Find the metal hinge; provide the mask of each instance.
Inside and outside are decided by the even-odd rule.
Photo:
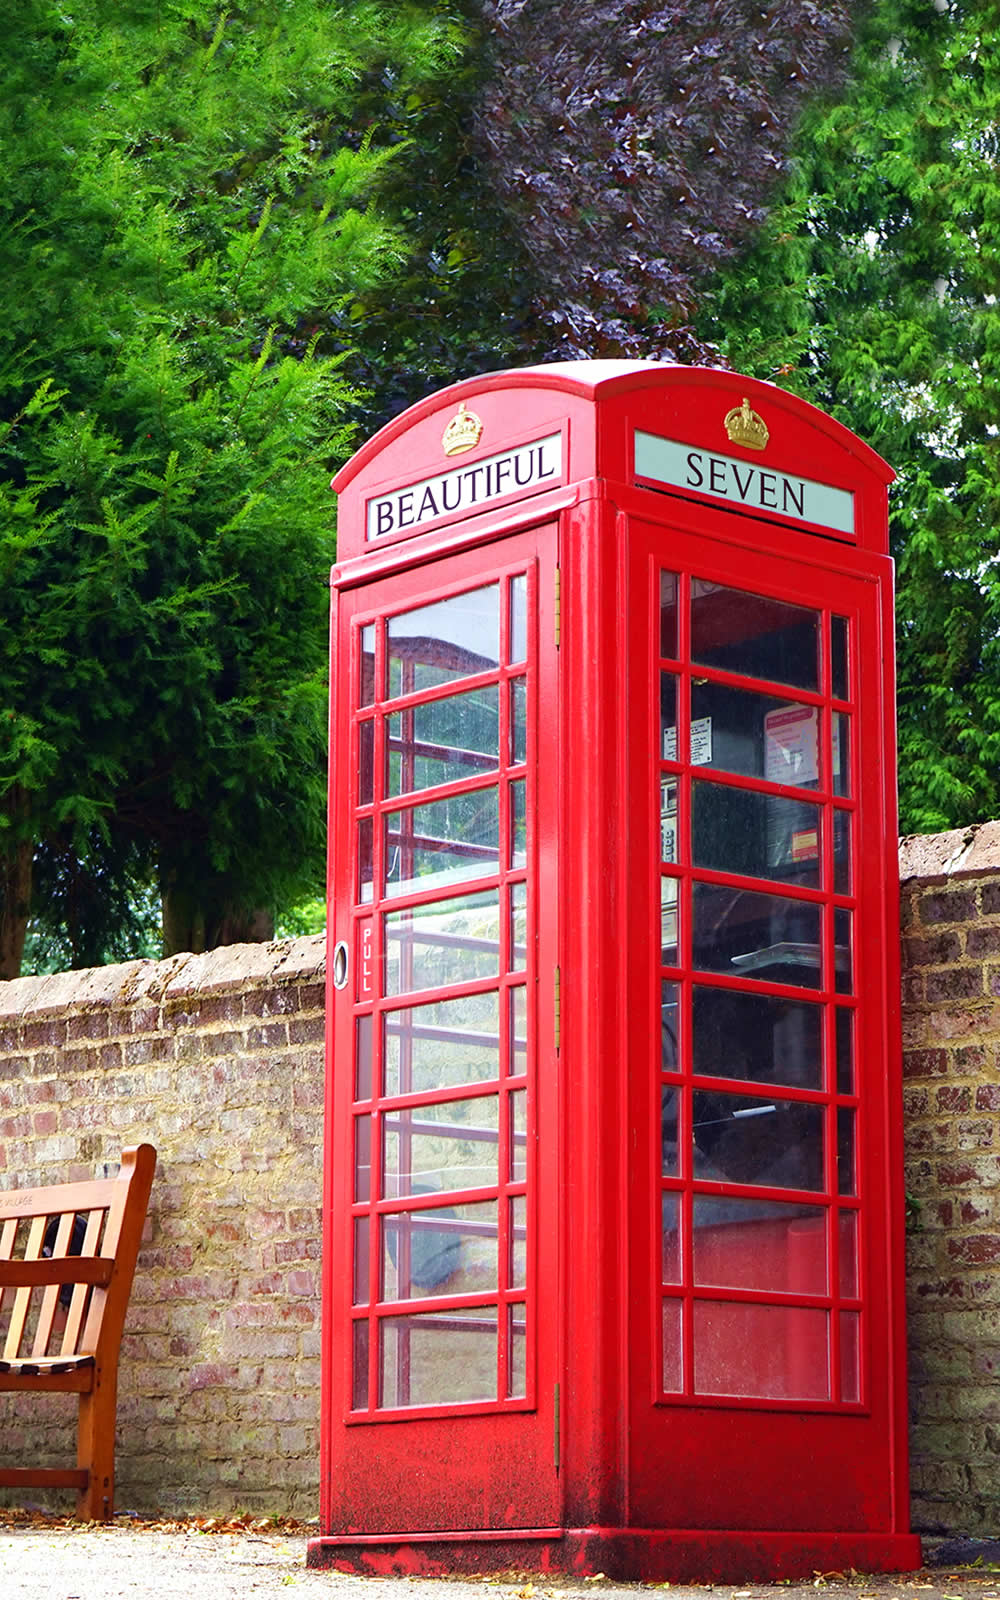
[[[560,1051],[561,1039],[561,970],[557,965],[554,970],[554,1047],[556,1052]]]
[[[555,580],[554,591],[554,630],[555,646],[559,648],[561,641],[561,570],[557,565],[554,575]]]

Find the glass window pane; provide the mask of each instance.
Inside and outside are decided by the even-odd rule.
[[[819,690],[819,613],[786,602],[751,592],[727,588],[704,580],[693,579],[691,606],[691,657],[693,662],[814,691]]]
[[[497,1399],[497,1308],[481,1307],[384,1318],[380,1326],[380,1405],[385,1408],[462,1403]]]
[[[524,986],[518,986],[511,989],[509,997],[509,1024],[510,1028],[508,1072],[511,1077],[523,1077],[527,1070],[527,992]]]
[[[663,1344],[663,1388],[665,1393],[683,1393],[682,1303],[678,1300],[666,1297],[663,1302],[662,1326]]]
[[[831,684],[833,697],[840,699],[849,699],[848,642],[848,619],[834,615],[831,619]]]
[[[837,1114],[837,1135],[838,1139],[837,1162],[838,1192],[843,1195],[852,1196],[856,1194],[855,1113],[851,1108],[839,1108]]]
[[[661,860],[672,863],[677,862],[677,805],[678,785],[675,780],[662,779],[660,804]]]
[[[694,866],[717,871],[794,883],[799,886],[819,888],[820,809],[810,803],[716,783],[696,782],[692,784],[692,857]]]
[[[509,1202],[509,1265],[508,1286],[513,1289],[526,1287],[526,1261],[527,1255],[526,1214],[527,1198],[523,1195],[512,1197]]]
[[[384,1149],[383,1197],[390,1198],[496,1186],[498,1179],[498,1100],[495,1095],[394,1110],[383,1115]]]
[[[369,1256],[370,1220],[368,1216],[354,1218],[354,1266],[353,1303],[357,1305],[366,1304],[369,1298]]]
[[[703,970],[815,988],[820,986],[820,907],[814,903],[724,886],[695,883],[693,887],[693,965]]]
[[[660,672],[661,759],[673,761],[678,760],[677,745],[677,697],[678,689],[677,678],[673,673]]]
[[[852,885],[850,844],[851,838],[851,814],[838,810],[833,810],[833,837],[834,845],[833,886],[836,894],[850,894]]]
[[[355,1053],[355,1100],[364,1101],[371,1099],[373,1076],[373,1035],[372,1018],[370,1014],[359,1016],[356,1022]]]
[[[355,1117],[355,1166],[354,1199],[358,1203],[369,1201],[371,1197],[371,1128],[372,1120],[369,1115]]]
[[[733,774],[763,778],[775,783],[798,787],[817,787],[819,778],[819,708],[727,685],[705,681],[692,683],[692,723],[704,727],[701,743],[707,751],[705,764]]]
[[[499,861],[499,801],[496,787],[456,795],[452,797],[385,814],[386,895],[393,896],[419,889],[437,888],[472,877],[489,876],[497,870]]]
[[[662,1241],[662,1280],[664,1285],[674,1285],[681,1282],[682,1257],[680,1227],[680,1196],[672,1192],[663,1192],[661,1199]]]
[[[853,922],[852,913],[846,909],[839,908],[834,910],[834,942],[835,988],[838,993],[853,994],[853,957],[852,940]]]
[[[527,651],[527,577],[522,574],[510,579],[510,664],[526,661]]]
[[[848,797],[850,793],[850,742],[851,720],[847,713],[833,712],[832,717],[832,737],[833,793],[838,796]]]
[[[353,1325],[352,1362],[352,1408],[356,1410],[367,1409],[369,1401],[368,1394],[369,1325],[367,1320],[356,1320]]]
[[[696,1394],[796,1400],[829,1400],[828,1314],[825,1310],[734,1302],[695,1301],[694,1306],[694,1377]]]
[[[692,1000],[692,1068],[696,1075],[728,1078],[820,1090],[823,1086],[822,1055],[822,1007],[813,1004],[762,994],[694,986]]]
[[[858,1403],[861,1397],[860,1374],[860,1314],[856,1312],[841,1312],[840,1317],[841,1374],[841,1400],[848,1403]]]
[[[509,968],[512,972],[523,971],[526,965],[527,947],[527,885],[523,881],[510,886],[510,955]]]
[[[508,1335],[509,1361],[508,1398],[520,1398],[525,1396],[527,1391],[526,1378],[526,1306],[522,1303],[510,1306],[508,1310]]]
[[[518,1090],[508,1095],[510,1123],[510,1168],[509,1181],[513,1183],[524,1183],[527,1177],[527,1094],[525,1090]]]
[[[752,1098],[720,1092],[695,1090],[693,1096],[694,1177],[698,1179],[765,1187],[813,1191],[824,1190],[824,1107],[813,1103]]]
[[[510,843],[510,867],[513,871],[526,865],[526,787],[525,780],[521,779],[509,784],[511,842]]]
[[[372,817],[360,819],[357,826],[358,862],[358,881],[357,904],[371,903],[373,896],[373,824]]]
[[[524,677],[511,680],[510,723],[510,760],[513,765],[523,764],[526,759],[527,727],[527,706],[526,683]]]
[[[496,1292],[498,1268],[497,1245],[497,1202],[415,1210],[382,1218],[381,1299],[387,1301],[442,1295]]]
[[[694,1200],[693,1265],[695,1285],[773,1292],[825,1295],[828,1291],[826,1212],[821,1208],[749,1200],[698,1196]]]
[[[664,965],[674,966],[678,965],[678,879],[665,876],[661,878],[661,960]]]
[[[661,986],[661,1071],[666,1072],[674,1072],[680,1069],[679,1018],[679,985],[665,981]]]
[[[371,805],[374,797],[374,722],[369,719],[359,724],[359,758],[358,805]]]
[[[391,617],[388,622],[389,698],[422,691],[461,678],[498,668],[500,656],[499,585],[495,584]]]
[[[495,684],[472,692],[423,703],[387,717],[387,794],[393,797],[496,770],[499,764],[499,689]]]
[[[858,1217],[856,1211],[840,1211],[839,1222],[839,1293],[845,1298],[856,1298],[859,1294],[858,1259]]]
[[[854,1027],[854,1012],[840,1007],[836,1013],[836,1070],[837,1092],[841,1094],[850,1094],[854,1092],[854,1049],[853,1045]]]
[[[675,1178],[679,1176],[679,1148],[680,1136],[679,1129],[681,1113],[681,1089],[665,1084],[661,1086],[661,1167],[662,1177]]]
[[[361,630],[360,639],[360,652],[358,694],[357,704],[362,707],[373,704],[375,699],[375,625],[371,624]]]
[[[660,578],[660,652],[662,656],[672,659],[678,658],[678,577],[673,573],[661,571]]]
[[[384,1093],[388,1096],[426,1092],[437,1088],[454,1087],[496,1079],[499,1075],[499,998],[495,991],[388,1012],[384,1016]]]
[[[384,915],[385,951],[385,994],[389,996],[499,975],[500,938],[499,895],[497,889],[473,895],[432,902]]]

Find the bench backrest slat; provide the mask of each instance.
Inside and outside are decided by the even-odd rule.
[[[4,1348],[4,1360],[15,1360],[19,1355],[31,1302],[32,1290],[28,1288],[18,1288],[14,1294],[14,1302]],[[40,1259],[45,1232],[46,1220],[44,1216],[36,1216],[32,1219],[24,1254],[24,1260],[33,1261]]]

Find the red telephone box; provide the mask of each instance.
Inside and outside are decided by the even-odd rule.
[[[393,421],[340,472],[339,564],[334,568],[328,1119],[321,1531],[309,1562],[377,1572],[549,1568],[637,1578],[731,1580],[918,1566],[920,1543],[907,1529],[891,568],[887,553],[887,466],[842,426],[786,392],[730,373],[645,363],[591,362],[493,374],[440,392]]]

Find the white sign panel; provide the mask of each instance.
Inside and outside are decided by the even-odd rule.
[[[445,515],[471,513],[514,495],[535,492],[558,483],[562,472],[562,437],[559,433],[442,473],[367,501],[366,537],[369,541],[416,529]]]
[[[636,430],[635,437],[635,475],[681,490],[692,490],[725,503],[732,508],[776,514],[795,521],[824,526],[841,533],[855,533],[854,500],[852,492],[741,460]]]

